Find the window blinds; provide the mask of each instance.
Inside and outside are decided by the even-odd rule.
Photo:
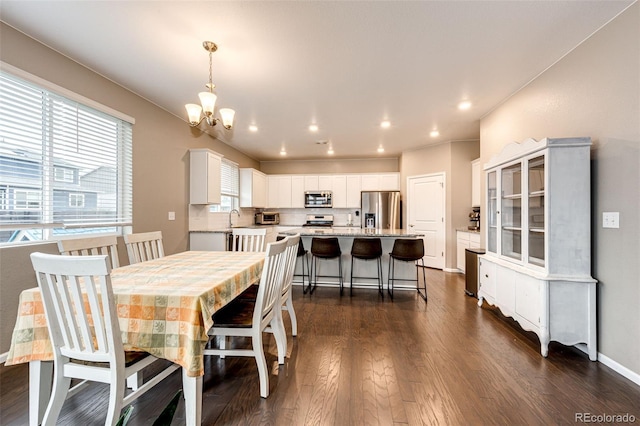
[[[0,227],[0,243],[11,239],[6,230],[44,229],[82,229],[131,225],[132,218],[132,125],[128,122],[92,108],[4,72],[0,72]],[[30,239],[45,239],[56,232],[44,231],[39,236],[33,231]]]

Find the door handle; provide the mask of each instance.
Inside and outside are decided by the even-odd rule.
[[[414,225],[412,224],[408,225],[411,227],[414,227]]]

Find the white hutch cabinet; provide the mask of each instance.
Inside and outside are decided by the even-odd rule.
[[[547,357],[549,341],[556,341],[566,345],[585,345],[590,360],[597,360],[596,321],[596,281],[591,276],[590,138],[574,138],[552,139],[548,138],[540,141],[530,139],[520,143],[509,144],[485,165],[487,222],[484,226],[487,254],[480,256],[478,303],[479,307],[485,301],[500,308],[504,315],[512,317],[525,329],[537,333],[541,343],[541,354]]]

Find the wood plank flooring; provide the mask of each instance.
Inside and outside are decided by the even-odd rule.
[[[299,327],[298,338],[292,338],[289,331],[289,352],[285,365],[278,367],[274,339],[265,334],[270,371],[270,398],[260,399],[257,370],[253,359],[207,357],[203,394],[203,425],[417,425],[426,424],[471,425],[497,424],[524,425],[574,424],[578,413],[617,415],[631,414],[640,424],[640,387],[598,362],[592,362],[580,351],[552,343],[546,360],[540,354],[537,336],[521,330],[514,322],[492,308],[477,308],[476,299],[465,296],[463,276],[428,269],[429,302],[425,303],[414,291],[396,291],[394,300],[381,299],[376,290],[354,289],[354,297],[340,296],[337,288],[319,287],[312,296],[302,294],[301,287],[294,287],[294,301]],[[22,366],[0,367],[0,425],[24,425],[28,423],[28,367]],[[65,425],[98,425],[103,423],[107,397],[107,387],[96,385],[67,401],[59,423]],[[181,385],[180,373],[175,374],[137,401],[130,426],[149,425]],[[184,424],[184,405],[181,401],[173,425]]]

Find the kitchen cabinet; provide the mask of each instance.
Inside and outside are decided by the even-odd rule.
[[[305,177],[298,175],[293,175],[291,178],[291,208],[304,208],[304,194],[305,190],[304,187]]]
[[[228,240],[230,233],[226,232],[190,232],[189,237],[190,241],[189,248],[192,251],[228,251]]]
[[[275,208],[291,208],[292,204],[292,184],[291,175],[268,175],[267,181],[268,183],[268,207]]]
[[[361,191],[393,191],[400,190],[400,177],[399,173],[384,173],[382,174],[365,174],[361,175]]]
[[[360,208],[361,204],[361,175],[346,175],[346,208]]]
[[[263,208],[267,206],[267,175],[259,171],[252,168],[242,168],[239,170],[240,182],[240,207],[245,208]]]
[[[221,200],[221,170],[222,156],[208,149],[190,149],[190,204],[220,204]]]
[[[347,208],[347,200],[346,175],[332,175],[331,178],[331,190],[333,194],[333,208]]]
[[[319,190],[319,177],[316,175],[310,175],[308,176],[304,176],[304,191],[315,191]]]
[[[472,179],[472,183],[471,188],[472,189],[471,204],[472,207],[480,207],[481,201],[481,170],[480,159],[477,159],[471,162]]]
[[[457,231],[457,268],[461,273],[465,273],[465,250],[468,248],[480,248],[480,234],[476,232]]]
[[[590,138],[572,138],[552,139],[548,138],[540,141],[530,139],[520,144],[509,144],[485,165],[487,222],[484,226],[487,253],[481,256],[479,298],[478,304],[482,307],[483,301],[496,306],[506,315],[514,318],[522,328],[536,333],[540,339],[542,356],[547,356],[549,341],[555,341],[568,345],[585,344],[590,360],[597,360],[596,305],[596,281],[591,276],[591,261]]]

